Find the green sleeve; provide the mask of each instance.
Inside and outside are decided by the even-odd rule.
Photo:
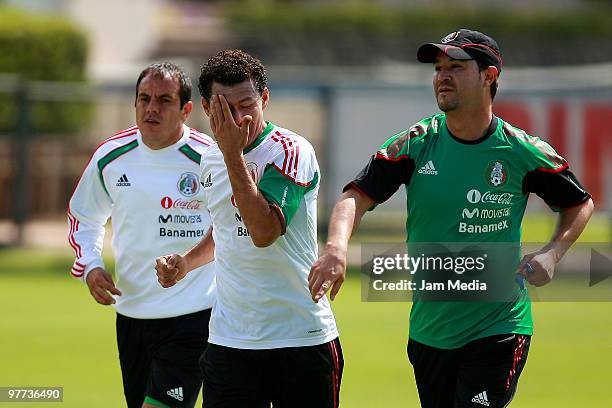
[[[526,165],[526,171],[541,170],[554,172],[563,170],[568,167],[567,161],[560,155],[545,141],[537,137],[528,134],[521,129],[504,122],[504,132],[509,135],[511,140],[516,140],[524,149],[520,157]]]
[[[271,204],[276,205],[282,214],[284,229],[288,226],[300,206],[303,199],[304,195],[316,187],[319,181],[319,174],[315,172],[312,181],[305,183],[300,183],[289,177],[283,174],[273,165],[268,165],[265,170],[263,175],[257,186],[264,196]]]

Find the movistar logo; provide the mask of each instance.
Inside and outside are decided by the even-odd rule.
[[[475,215],[478,219],[479,213],[479,209],[477,208],[475,208],[472,210],[471,211],[466,208],[463,209],[462,218],[467,218],[472,219]]]

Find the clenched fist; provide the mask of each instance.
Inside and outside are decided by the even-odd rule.
[[[157,273],[158,281],[162,287],[167,288],[174,286],[176,283],[184,278],[188,272],[185,260],[181,255],[175,254],[162,256],[156,259],[156,266],[155,268]]]

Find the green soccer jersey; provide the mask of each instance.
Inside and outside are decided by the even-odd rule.
[[[546,143],[495,117],[486,135],[480,139],[469,143],[456,138],[447,130],[444,114],[438,114],[421,121],[411,128],[392,137],[384,143],[368,165],[351,185],[359,189],[378,203],[385,201],[404,183],[407,194],[407,219],[406,228],[409,253],[421,243],[455,243],[480,245],[509,244],[503,247],[504,254],[490,260],[494,266],[486,272],[508,276],[513,283],[520,257],[521,222],[530,192],[536,192],[554,209],[570,206],[585,200],[588,195],[569,171],[567,162]],[[423,301],[415,294],[410,320],[410,338],[430,346],[447,349],[457,348],[476,339],[498,334],[512,333],[532,335],[533,327],[530,303],[527,291],[516,282],[512,299],[501,301]]]

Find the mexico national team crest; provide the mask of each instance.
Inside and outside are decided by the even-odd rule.
[[[190,197],[198,193],[199,187],[198,178],[196,174],[191,172],[186,172],[181,175],[178,182],[177,187],[180,193],[186,197]]]
[[[498,187],[502,186],[506,183],[507,179],[507,170],[504,162],[500,160],[490,161],[485,172],[485,178],[488,184],[494,187]]]

